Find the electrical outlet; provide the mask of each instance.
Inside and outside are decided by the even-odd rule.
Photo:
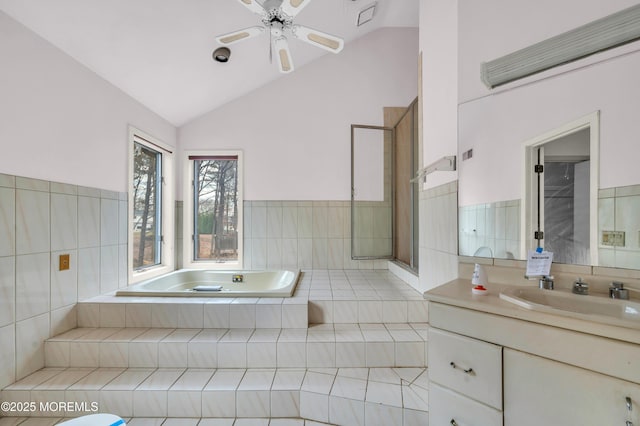
[[[64,254],[59,256],[59,269],[60,271],[69,270],[70,268],[70,255],[68,254]]]
[[[606,246],[621,247],[625,247],[625,232],[621,231],[602,231],[602,245]]]

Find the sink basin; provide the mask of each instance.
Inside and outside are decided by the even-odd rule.
[[[633,328],[640,328],[640,304],[634,301],[611,299],[601,296],[584,296],[556,290],[545,290],[531,287],[507,289],[500,293],[500,298],[521,307],[532,310],[577,318],[603,323]]]

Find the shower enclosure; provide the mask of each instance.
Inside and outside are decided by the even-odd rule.
[[[394,260],[415,271],[418,271],[418,247],[419,243],[418,212],[419,199],[418,186],[410,182],[419,168],[418,163],[417,99],[408,108],[385,107],[385,126],[351,125],[351,225],[352,259],[387,259]]]

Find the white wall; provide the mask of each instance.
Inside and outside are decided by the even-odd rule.
[[[176,145],[176,129],[167,122],[5,14],[0,12],[0,103],[0,173],[16,175],[118,191],[127,191],[128,124],[132,124],[172,146]]]
[[[420,50],[422,54],[422,137],[423,165],[426,166],[443,157],[457,153],[458,85],[458,0],[420,0]],[[417,290],[423,292],[458,277],[457,212],[457,172],[436,172],[429,175],[420,196],[419,213],[420,217],[419,266],[420,272]]]
[[[458,8],[456,0],[420,0],[420,50],[423,55],[422,65],[423,127],[423,155],[424,167],[445,156],[456,155],[457,149],[458,50]],[[457,179],[457,172],[437,172],[428,176],[425,188],[432,188]]]
[[[181,127],[179,131],[180,150],[221,149],[243,149],[245,162],[245,200],[350,200],[350,124],[383,125],[383,106],[408,106],[417,95],[417,75],[418,31],[411,28],[386,28],[378,30],[348,44],[339,55],[328,54],[288,75]]]
[[[636,158],[640,151],[634,137],[637,131],[637,112],[640,108],[640,85],[636,82],[640,63],[640,43],[631,44],[489,92],[482,84],[479,77],[480,61],[490,60],[629,6],[636,1],[618,0],[608,2],[575,0],[560,2],[546,0],[541,3],[533,3],[522,0],[510,2],[491,0],[480,3],[470,0],[460,0],[460,64],[459,153],[473,147],[474,158],[459,164],[459,198],[461,206],[521,198],[522,142],[597,110],[601,111],[600,132],[600,189],[640,183]]]

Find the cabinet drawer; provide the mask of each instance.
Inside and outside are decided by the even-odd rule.
[[[502,347],[474,339],[436,329],[430,328],[428,338],[429,380],[437,383],[471,398],[491,406],[502,411]]]
[[[485,405],[479,403],[450,390],[431,383],[429,390],[429,425],[437,425],[480,426],[503,426],[503,421],[501,412]]]

